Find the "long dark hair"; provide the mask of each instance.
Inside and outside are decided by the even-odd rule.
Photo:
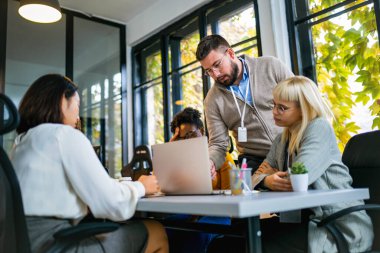
[[[19,107],[20,123],[16,130],[18,134],[20,134],[28,131],[29,129],[44,123],[63,123],[63,115],[61,109],[61,101],[63,96],[67,99],[75,95],[78,88],[76,84],[75,84],[68,78],[58,74],[47,74],[39,78],[31,85],[22,99]]]

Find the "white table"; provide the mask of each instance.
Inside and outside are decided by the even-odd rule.
[[[169,196],[139,199],[136,210],[138,211],[201,215],[208,216],[224,216],[236,218],[247,218],[247,252],[261,252],[261,236],[259,220],[259,215],[263,213],[289,211],[308,208],[341,202],[347,202],[362,199],[369,199],[369,189],[349,189],[345,190],[310,190],[307,192],[260,192],[247,196],[216,195],[198,196]]]

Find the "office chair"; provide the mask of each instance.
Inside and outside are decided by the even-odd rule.
[[[136,181],[142,175],[149,175],[152,171],[153,167],[152,164],[152,160],[151,156],[150,149],[147,145],[142,145],[135,148],[133,157],[130,163],[129,163],[122,169],[121,173],[123,177],[131,177],[133,181]]]
[[[23,207],[21,193],[18,180],[12,165],[7,155],[2,147],[0,147],[0,252],[15,253],[30,253],[31,251],[26,222]],[[85,223],[69,228],[63,229],[54,234],[55,242],[47,251],[49,253],[63,252],[71,247],[75,246],[79,241],[98,234],[115,231],[119,226],[118,224],[109,222],[105,223]],[[3,94],[0,94],[0,136],[15,129],[19,122],[19,116],[16,108],[10,99]]]
[[[349,252],[346,240],[335,225],[334,221],[340,217],[355,211],[366,210],[372,219],[375,237],[372,249],[380,250],[380,187],[378,187],[380,175],[380,130],[356,135],[352,137],[347,144],[344,150],[342,158],[343,163],[348,167],[353,180],[352,186],[355,188],[369,188],[370,196],[369,200],[365,201],[366,205],[360,205],[347,208],[340,211],[329,216],[317,223],[319,227],[324,227],[332,234],[337,244],[338,252]]]

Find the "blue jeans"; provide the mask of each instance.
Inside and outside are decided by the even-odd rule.
[[[170,229],[166,229],[168,235],[170,252],[181,253],[206,253],[208,247],[212,240],[221,235],[208,233],[196,232],[185,231]],[[227,225],[231,225],[231,219],[227,217],[219,217],[199,216],[196,222],[201,223],[212,224]],[[171,220],[191,220],[192,216],[188,215],[177,214],[166,218],[166,219]]]

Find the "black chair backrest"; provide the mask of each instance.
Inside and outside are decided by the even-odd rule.
[[[146,145],[142,145],[135,148],[133,157],[130,163],[125,166],[122,170],[121,173],[123,177],[131,177],[133,181],[137,180],[141,175],[149,175],[152,170],[153,170],[152,161],[150,150],[148,146]]]
[[[365,201],[368,204],[380,204],[380,189],[379,185],[380,173],[380,130],[359,134],[352,137],[347,144],[344,150],[342,160],[344,164],[348,167],[353,180],[353,188],[369,188],[370,195],[370,199]],[[367,212],[371,216],[375,232],[374,249],[380,249],[380,217],[379,212]]]
[[[30,246],[23,206],[18,180],[11,163],[6,153],[2,147],[0,147],[0,252],[21,253],[26,253],[30,252]],[[0,134],[2,135],[15,129],[19,122],[19,118],[17,110],[15,106],[11,100],[3,94],[0,94]]]

